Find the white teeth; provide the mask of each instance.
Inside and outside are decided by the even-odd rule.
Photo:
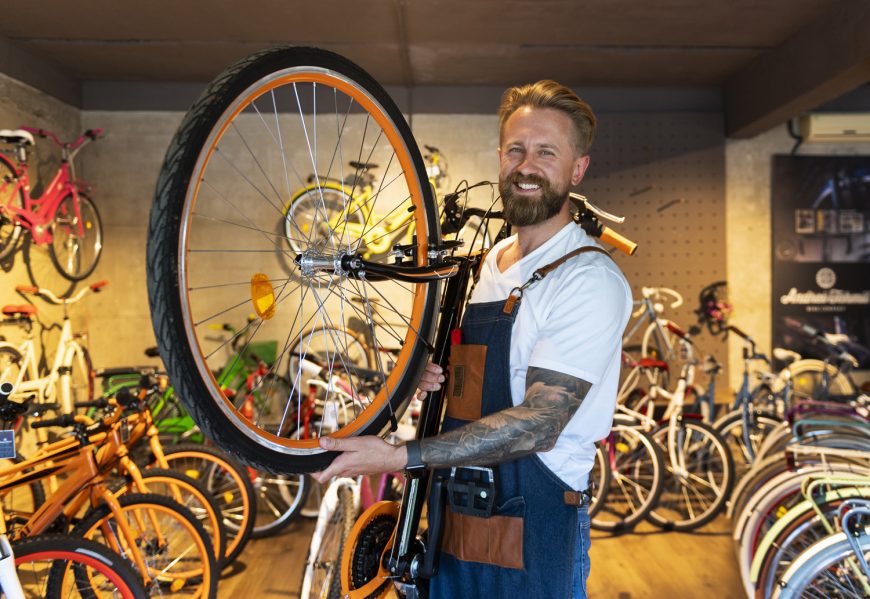
[[[528,183],[518,183],[518,185],[521,189],[526,190],[534,190],[539,188],[539,186],[534,184]]]

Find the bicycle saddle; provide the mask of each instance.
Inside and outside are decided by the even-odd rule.
[[[665,371],[669,370],[668,364],[664,361],[658,360],[651,358],[643,358],[636,363],[641,367],[644,368],[656,369],[660,370]]]
[[[352,168],[363,171],[377,169],[378,165],[374,163],[370,163],[354,161],[350,161],[349,164]]]
[[[793,351],[778,347],[773,349],[773,357],[778,360],[783,362],[787,365],[793,362],[801,359],[801,355]]]
[[[28,304],[23,305],[11,305],[3,306],[2,313],[4,316],[13,318],[24,317],[28,318],[36,315],[37,311],[36,306]]]
[[[7,143],[19,144],[34,145],[34,139],[31,133],[27,131],[19,129],[17,130],[12,130],[4,129],[0,131],[0,141]]]

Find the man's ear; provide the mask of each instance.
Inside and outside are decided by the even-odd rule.
[[[575,159],[572,171],[571,184],[573,186],[579,185],[582,180],[590,162],[590,158],[587,154],[576,159]]]

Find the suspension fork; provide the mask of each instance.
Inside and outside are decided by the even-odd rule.
[[[394,548],[384,556],[386,566],[393,575],[403,578],[410,576],[415,582],[433,577],[437,573],[440,541],[443,518],[443,497],[442,482],[430,469],[415,479],[407,474],[396,531]],[[461,262],[457,275],[449,278],[442,298],[439,321],[434,346],[432,361],[446,370],[449,360],[451,333],[459,325],[465,301],[470,273],[476,268],[481,258]],[[420,440],[437,434],[440,428],[442,410],[446,395],[447,383],[439,391],[427,393],[422,402],[420,419],[416,431],[416,438]],[[424,547],[416,542],[422,510],[427,497],[432,496],[432,504],[428,513],[428,536]]]

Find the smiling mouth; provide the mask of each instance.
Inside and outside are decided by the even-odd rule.
[[[534,191],[538,190],[542,187],[538,184],[518,182],[515,184],[520,190],[527,191]]]

